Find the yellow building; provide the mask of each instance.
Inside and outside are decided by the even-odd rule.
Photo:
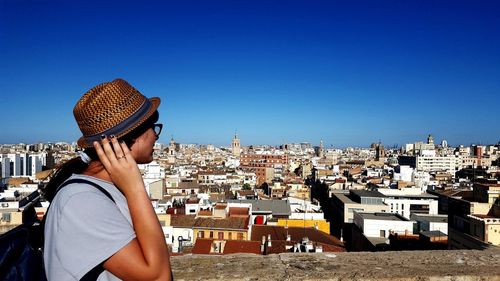
[[[249,240],[248,237],[248,231],[238,230],[219,229],[215,228],[198,228],[200,229],[195,228],[194,230],[194,234],[195,240],[195,242],[197,238],[205,238],[223,240]]]
[[[278,223],[277,224],[278,226],[299,227],[314,227],[321,231],[325,233],[330,234],[330,223],[325,220],[307,220],[287,219],[278,219]]]
[[[195,219],[195,224],[193,228],[193,232],[195,243],[197,238],[208,238],[232,240],[249,240],[248,231],[248,218],[239,217],[217,218],[211,218],[199,217]]]
[[[470,192],[462,198],[449,198],[448,208],[450,217],[448,230],[449,240],[449,249],[485,249],[490,247],[491,245],[500,246],[500,182],[493,180],[484,180],[474,183],[471,197]]]
[[[159,220],[162,227],[166,226],[170,226],[171,224],[171,215],[169,214],[157,214],[158,220]]]
[[[23,214],[16,208],[17,209],[11,208],[3,208],[1,209],[0,210],[0,235],[5,233],[14,228],[22,224],[22,218]]]

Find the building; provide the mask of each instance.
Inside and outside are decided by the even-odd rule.
[[[241,147],[240,140],[237,134],[235,133],[234,137],[233,137],[231,146],[232,152],[233,155],[239,157],[241,153]]]
[[[441,172],[443,171],[451,174],[454,176],[460,165],[461,160],[456,156],[446,156],[424,155],[418,155],[416,156],[399,156],[398,161],[399,165],[405,165],[414,168],[418,171],[433,172]]]
[[[34,177],[36,173],[42,171],[43,166],[46,161],[45,154],[43,153],[38,154],[18,153],[11,153],[7,154],[0,154],[0,163],[2,167],[2,178],[14,177],[29,176]]]
[[[438,214],[438,196],[420,192],[422,191],[418,188],[407,188],[397,189],[379,188],[378,191],[386,196],[383,200],[383,202],[390,207],[390,213],[396,213],[410,220],[411,214],[427,214],[434,215]]]
[[[495,180],[481,180],[473,184],[473,192],[462,193],[463,197],[450,197],[448,201],[448,220],[449,226],[448,230],[449,240],[449,249],[485,249],[494,246],[500,246],[500,183]]]
[[[260,241],[263,255],[290,252],[344,252],[345,250],[343,243],[336,238],[314,228],[308,227],[292,227],[280,226],[258,225],[253,225],[252,228],[251,241]]]
[[[172,229],[171,233],[173,233],[166,238],[168,244],[172,246],[172,252],[176,253],[179,252],[183,252],[183,247],[189,247],[193,246],[195,241],[194,237],[193,228],[195,224],[195,219],[196,219],[194,215],[173,215],[171,218],[171,222],[170,226]]]
[[[248,217],[229,217],[220,219],[218,218],[211,218],[199,217],[195,219],[195,223],[193,229],[193,234],[195,238],[195,244],[197,238],[206,238],[224,240],[249,240],[249,221]]]
[[[411,214],[411,220],[416,222],[416,229],[414,233],[434,231],[439,231],[447,236],[448,230],[448,215],[438,215],[416,214]]]
[[[386,157],[386,154],[384,146],[379,142],[375,147],[375,160],[378,161],[384,161]]]
[[[239,253],[254,254],[262,254],[261,249],[261,243],[257,241],[237,240],[216,239],[206,238],[197,238],[196,243],[192,251],[192,254],[215,255],[223,255]]]
[[[228,179],[226,172],[222,171],[200,171],[198,174],[198,183],[202,185],[222,185],[227,183]]]
[[[190,181],[184,182],[185,181],[177,182],[175,180],[170,182],[167,181],[166,188],[166,195],[167,195],[171,196],[172,200],[181,201],[183,201],[190,197],[191,195],[195,195],[199,193],[199,183]]]
[[[351,231],[354,221],[354,212],[389,212],[389,206],[383,202],[385,197],[382,193],[377,191],[357,190],[349,190],[348,193],[338,192],[333,193],[330,202],[332,210],[331,212],[325,214],[327,220],[330,221],[332,226],[331,230],[331,234],[340,239],[345,240],[348,247],[349,247],[350,238],[352,231]]]
[[[250,217],[252,224],[266,224],[270,221],[278,221],[278,219],[287,219],[291,216],[291,212],[290,205],[288,201],[282,200],[228,200],[229,207],[247,207],[251,206]]]
[[[387,213],[380,213],[376,212],[374,213],[356,212],[354,215],[354,226],[352,229],[352,245],[351,249],[355,251],[360,251],[386,249],[389,247],[388,239],[390,235],[398,234],[399,235],[404,235],[413,234],[413,231],[415,222],[407,219],[397,214]]]
[[[411,182],[413,181],[412,177],[414,170],[414,169],[407,165],[400,165],[395,168],[393,177],[394,181],[398,181]]]
[[[240,167],[249,169],[255,173],[257,177],[257,185],[261,185],[265,182],[269,182],[277,175],[281,175],[286,169],[288,162],[288,154],[269,154],[263,153],[259,154],[255,153],[252,154],[248,153],[243,153],[240,158]]]

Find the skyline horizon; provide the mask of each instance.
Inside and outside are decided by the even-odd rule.
[[[209,3],[194,1],[154,1],[148,5],[111,0],[104,3],[70,1],[43,2],[21,0],[0,2],[0,90],[4,120],[0,124],[0,143],[36,142],[46,140],[76,140],[81,136],[71,111],[79,97],[95,85],[121,77],[147,97],[161,97],[160,122],[165,125],[159,142],[167,143],[172,135],[181,142],[227,145],[236,129],[243,143],[272,144],[324,141],[326,147],[368,146],[379,140],[388,145],[425,141],[428,134],[454,145],[478,143],[496,144],[500,139],[500,52],[500,20],[500,1],[403,1],[383,0],[374,2],[365,0],[341,1],[244,1],[214,0]]]
[[[335,149],[358,148],[369,148],[372,144],[380,142],[384,147],[393,149],[402,147],[405,145],[420,142],[427,143],[427,134],[424,139],[401,143],[387,143],[380,140],[370,142],[364,145],[343,145],[337,146],[323,141],[324,149]],[[242,147],[257,146],[267,146],[278,147],[284,144],[299,144],[304,143],[309,144],[313,147],[318,147],[321,141],[315,142],[304,140],[300,141],[276,143],[256,143],[244,144],[244,142],[238,134]],[[434,137],[434,143],[436,146],[441,145],[442,141],[446,141],[449,148],[450,147],[458,147],[462,145],[466,147],[476,145],[482,145],[486,146],[493,145],[500,145],[500,141],[487,143],[485,142],[453,143],[444,138],[436,141],[434,135],[430,134]],[[48,141],[16,142],[6,143],[0,141],[0,145],[17,145],[21,144],[28,145],[32,145],[42,143],[53,143],[51,144],[61,143],[76,144],[76,140],[72,141],[59,140],[55,141],[46,140]],[[199,146],[204,145],[213,145],[220,148],[231,148],[231,141],[225,144],[201,142],[184,142],[176,140],[174,136],[174,142],[178,144],[191,145],[195,145]],[[167,146],[170,140],[170,138],[167,142],[159,141],[155,142]]]

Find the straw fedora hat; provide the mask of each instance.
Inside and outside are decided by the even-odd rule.
[[[161,100],[157,97],[147,98],[126,81],[122,79],[117,79],[110,82],[103,83],[92,88],[82,96],[73,109],[74,116],[83,135],[77,142],[78,146],[82,148],[92,147],[94,141],[101,139],[101,135],[109,136],[113,134],[118,138],[122,137],[136,128],[151,116],[157,109]]]

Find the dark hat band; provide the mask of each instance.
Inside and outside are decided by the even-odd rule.
[[[111,128],[97,134],[88,136],[84,136],[87,145],[92,146],[93,142],[101,140],[101,135],[109,136],[114,135],[118,137],[122,136],[123,132],[125,132],[135,125],[137,124],[138,120],[141,120],[148,113],[151,108],[152,104],[149,99],[145,99],[143,103],[137,111],[117,125]]]

